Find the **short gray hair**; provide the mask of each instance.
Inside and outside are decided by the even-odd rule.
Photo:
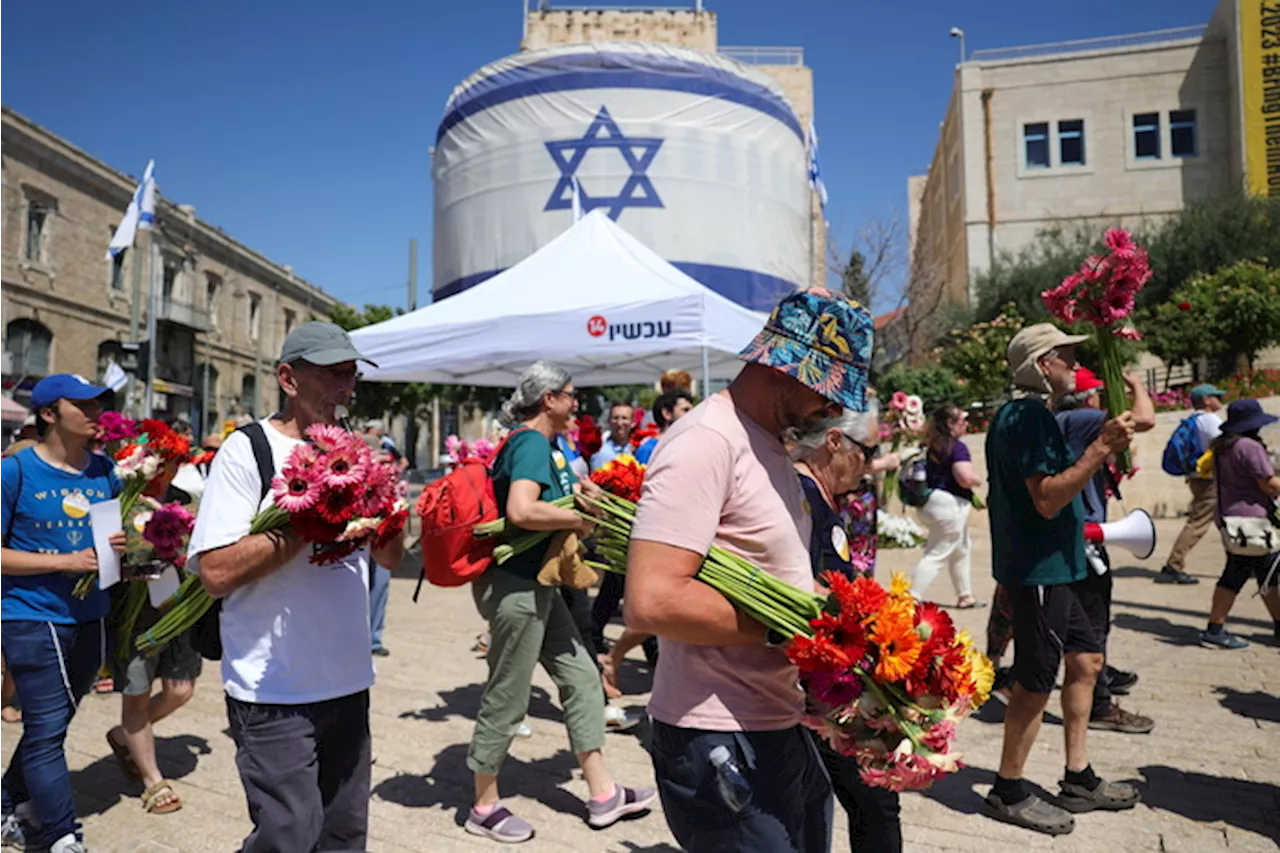
[[[1069,411],[1081,408],[1088,400],[1092,396],[1099,394],[1098,388],[1082,391],[1074,391],[1061,395],[1057,400],[1054,407],[1056,411]]]
[[[859,412],[846,408],[838,415],[822,419],[805,432],[795,434],[790,438],[794,446],[792,457],[797,460],[803,461],[807,459],[823,445],[830,430],[836,429],[852,439],[865,443],[870,426],[878,418],[879,412],[878,404],[875,400],[867,399],[867,411]]]
[[[548,362],[538,361],[531,365],[521,376],[513,393],[503,405],[499,419],[503,425],[510,427],[534,417],[540,412],[543,396],[548,393],[561,391],[573,381],[567,370]]]

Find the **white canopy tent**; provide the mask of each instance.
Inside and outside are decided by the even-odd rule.
[[[704,378],[731,379],[741,367],[736,355],[761,328],[767,316],[733,303],[672,266],[609,219],[603,210],[595,210],[522,262],[459,294],[401,316],[351,332],[357,348],[380,367],[366,369],[364,378],[376,381],[415,381],[511,387],[532,361],[549,360],[569,369],[577,386],[653,383],[666,369],[684,369]]]

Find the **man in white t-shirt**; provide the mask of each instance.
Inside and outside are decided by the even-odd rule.
[[[282,411],[228,436],[213,463],[189,549],[189,564],[212,595],[221,600],[222,671],[231,733],[237,745],[236,761],[254,825],[242,848],[245,853],[365,849],[370,778],[369,690],[375,678],[370,653],[368,550],[363,550],[331,566],[310,563],[311,547],[290,528],[250,535],[251,519],[272,500],[263,483],[263,474],[279,471],[311,425],[336,423],[336,407],[348,403],[359,376],[356,361],[364,360],[341,328],[327,323],[306,323],[293,331],[285,341],[276,376],[287,400]],[[404,552],[399,541],[372,556],[383,565],[399,565]]]
[[[1154,580],[1159,583],[1196,584],[1199,580],[1185,572],[1185,563],[1188,555],[1213,524],[1217,502],[1216,490],[1213,481],[1193,474],[1186,480],[1192,496],[1186,521],[1161,571]],[[1211,384],[1196,385],[1191,392],[1191,402],[1197,411],[1196,424],[1200,447],[1207,450],[1220,433],[1223,419],[1219,413],[1223,408],[1224,391]]]

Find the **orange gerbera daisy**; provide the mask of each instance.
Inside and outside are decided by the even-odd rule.
[[[903,602],[894,602],[885,606],[877,617],[871,633],[872,638],[880,649],[875,674],[878,680],[889,682],[899,681],[907,677],[915,665],[921,653],[923,642],[914,627],[912,609]]]
[[[873,579],[863,576],[851,581],[839,573],[828,573],[823,579],[839,605],[841,617],[858,619],[865,624],[875,617],[887,601],[888,597],[883,587]]]

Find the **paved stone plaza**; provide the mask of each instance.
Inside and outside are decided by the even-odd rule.
[[[998,762],[1002,707],[993,702],[960,729],[970,766],[925,794],[903,795],[906,848],[912,853],[943,851],[1160,851],[1164,853],[1276,850],[1280,832],[1280,651],[1265,644],[1272,626],[1251,585],[1241,597],[1228,627],[1257,642],[1244,652],[1210,651],[1195,642],[1222,559],[1217,537],[1205,538],[1188,567],[1203,583],[1191,588],[1151,583],[1179,523],[1162,520],[1157,557],[1141,563],[1119,554],[1111,651],[1115,665],[1140,671],[1142,680],[1124,705],[1158,720],[1154,734],[1143,736],[1091,732],[1090,743],[1095,768],[1109,778],[1136,780],[1145,800],[1133,813],[1080,815],[1075,833],[1055,840],[994,822],[977,814]],[[370,851],[476,851],[500,847],[466,835],[461,828],[472,789],[464,757],[485,676],[485,662],[469,650],[482,627],[467,590],[426,589],[417,606],[410,599],[414,582],[408,567],[393,584],[386,640],[393,656],[378,661],[379,679],[373,693],[374,777],[369,846]],[[207,668],[193,703],[157,728],[161,765],[186,801],[184,810],[166,817],[142,812],[137,784],[124,780],[106,746],[103,733],[119,718],[117,697],[88,697],[71,728],[67,749],[87,840],[93,853],[235,851],[250,826],[235,767],[216,667]],[[507,802],[539,830],[525,850],[660,853],[677,850],[660,813],[595,833],[585,825],[585,786],[576,771],[548,678],[539,671],[530,710],[531,739],[515,741],[502,777]],[[630,785],[650,785],[653,777],[640,734],[610,734],[606,755],[616,778]],[[1045,726],[1029,763],[1028,778],[1052,791],[1063,770],[1061,730],[1055,717]],[[635,663],[623,673],[624,706],[642,709],[649,678],[637,649]],[[990,599],[989,550],[983,518],[975,530],[975,586],[981,598]],[[912,566],[920,551],[884,551],[881,572]],[[959,612],[959,624],[982,636],[987,611]],[[948,581],[940,577],[931,591],[936,601],[954,601]],[[6,764],[19,727],[2,727]],[[839,821],[833,850],[848,849],[843,820]]]

